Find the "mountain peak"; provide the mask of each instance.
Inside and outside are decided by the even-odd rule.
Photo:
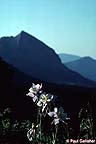
[[[91,58],[93,57],[88,56],[81,58],[84,60],[90,61],[94,61],[96,59]]]
[[[26,33],[28,33],[23,30],[19,33]]]
[[[31,35],[26,32],[22,30],[19,35]]]
[[[21,40],[29,39],[31,37],[32,39],[32,35],[31,35],[28,33],[22,30],[18,35],[17,34],[15,38],[17,42],[18,45]]]
[[[22,30],[17,36],[24,37],[25,37],[28,36],[26,37],[31,36],[32,37],[30,34]]]
[[[24,41],[28,40],[29,41],[35,41],[35,42],[39,41],[39,42],[44,44],[42,41],[30,34],[29,33],[22,30],[15,38],[17,40],[17,44],[18,43],[23,40]]]
[[[79,73],[86,78],[87,78],[91,80],[96,81],[96,60],[90,57],[91,56],[86,56],[82,58],[81,58],[78,60],[71,62],[67,63],[66,66],[70,69]]]

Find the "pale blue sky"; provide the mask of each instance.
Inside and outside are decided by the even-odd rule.
[[[5,36],[17,35],[22,30],[23,30],[29,33],[38,38],[44,42],[51,47],[54,48],[57,53],[62,53],[60,52],[74,54],[83,56],[88,55],[92,56],[92,57],[96,58],[96,0],[0,0],[0,37]]]

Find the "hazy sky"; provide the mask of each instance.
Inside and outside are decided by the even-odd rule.
[[[38,38],[44,42],[48,45],[55,49],[57,53],[62,53],[60,52],[74,54],[84,56],[84,55],[88,55],[92,56],[96,58],[96,0],[0,0],[0,37],[13,35],[14,36],[18,34],[22,30],[23,30],[33,35]]]

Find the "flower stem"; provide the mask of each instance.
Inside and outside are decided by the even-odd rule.
[[[53,136],[53,140],[52,144],[56,144],[57,135],[58,127],[56,124],[55,128],[55,132]]]
[[[41,131],[41,127],[42,121],[41,123],[42,117],[41,108],[39,108],[38,111],[37,122],[38,128],[37,133],[38,131],[39,140],[38,144],[41,144],[41,135],[42,135]]]

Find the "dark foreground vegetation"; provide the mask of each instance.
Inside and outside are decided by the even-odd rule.
[[[59,95],[56,100],[57,106],[61,105],[67,113],[70,118],[71,119],[67,121],[67,127],[66,125],[62,125],[62,123],[59,123],[59,127],[58,134],[59,139],[62,139],[62,141],[57,140],[56,144],[62,143],[60,144],[66,143],[67,138],[68,139],[82,139],[84,140],[89,139],[93,140],[96,139],[96,111],[95,96],[96,94],[94,89],[87,88],[58,87],[52,85],[50,86],[46,84],[44,84],[44,91],[50,92],[52,91],[55,96]],[[28,130],[32,127],[32,122],[36,123],[37,109],[31,98],[26,96],[25,92],[27,92],[26,88],[24,89],[17,89],[16,97],[13,95],[15,95],[13,92],[12,96],[14,96],[14,98],[10,97],[7,95],[9,97],[4,97],[3,101],[1,101],[0,102],[2,102],[0,108],[0,144],[22,144],[33,143],[28,140],[27,135]],[[50,118],[46,117],[45,121],[42,122],[46,125],[44,131],[46,136],[48,136],[48,131],[50,129],[49,124]],[[42,144],[44,143],[48,143],[48,137],[47,138],[47,142],[43,140],[43,142],[41,141]],[[21,95],[17,94],[21,91]],[[9,92],[7,91],[7,86],[6,88],[6,92]],[[37,144],[40,142],[36,142]],[[4,100],[7,99],[7,101]]]
[[[57,140],[57,144],[64,144],[67,138],[68,139],[76,139],[80,138],[85,139],[96,139],[96,88],[91,88],[72,86],[67,86],[61,85],[51,84],[25,76],[24,74],[20,74],[17,70],[13,71],[13,69],[1,61],[0,62],[0,144],[22,144],[33,143],[28,141],[27,134],[28,130],[32,127],[32,122],[36,123],[37,109],[36,105],[32,102],[32,98],[28,97],[26,97],[26,94],[33,83],[37,84],[38,83],[43,83],[43,91],[47,93],[50,93],[56,96],[57,96],[56,103],[57,107],[62,106],[67,113],[69,118],[71,119],[67,121],[67,128],[66,126],[62,126],[62,123],[59,124],[58,136],[60,140],[64,140],[62,141],[64,142]],[[44,130],[45,131],[51,128],[47,127],[49,123],[46,124],[45,122],[49,122],[51,118],[47,117],[45,118],[47,119],[43,122],[46,126]],[[48,134],[48,132],[44,134]],[[44,143],[44,140],[43,142],[40,143]]]

